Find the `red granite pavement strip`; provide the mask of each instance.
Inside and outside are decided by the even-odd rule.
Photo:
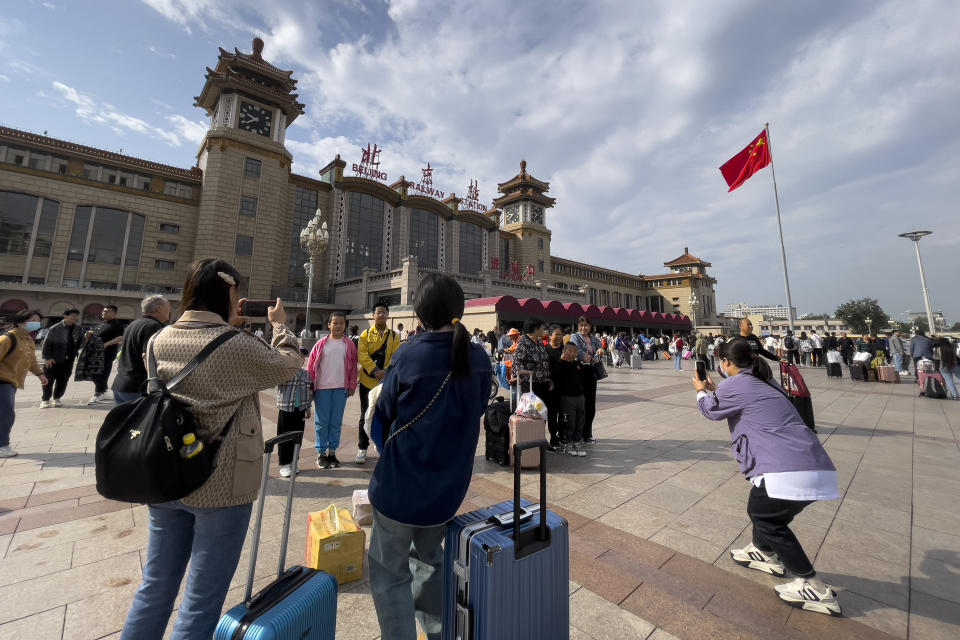
[[[588,553],[582,553],[574,549],[570,549],[570,579],[607,600],[616,604],[620,603],[640,585],[641,579],[628,573],[615,566],[603,565],[597,562],[596,558]]]
[[[84,505],[54,510],[22,517],[16,529],[17,532],[29,530],[94,516],[118,511],[133,507],[131,503],[120,502],[105,500]]]
[[[600,564],[607,567],[617,567],[621,571],[631,574],[645,584],[650,585],[701,610],[714,596],[714,592],[704,587],[696,581],[685,580],[651,566],[637,563],[631,557],[616,550],[611,550],[595,559]]]
[[[825,615],[796,609],[792,609],[786,627],[799,631],[802,637],[829,640],[900,640],[896,637],[869,626],[850,619],[829,617]],[[843,600],[841,593],[840,602],[842,608]]]
[[[35,493],[30,496],[26,506],[31,507],[72,499],[86,497],[97,493],[96,485],[87,485],[74,488],[48,492]]]
[[[0,501],[0,512],[7,512],[22,509],[26,504],[29,496],[21,496],[23,497],[14,498]]]
[[[597,521],[591,521],[574,533],[574,539],[586,539],[602,545],[609,549],[615,549],[629,556],[632,560],[658,569],[678,553],[674,550],[659,544],[627,533],[621,530]]]
[[[649,584],[642,584],[619,605],[624,609],[684,640],[767,640],[777,636],[759,635],[748,632],[733,624],[684,601]]]
[[[742,594],[727,594],[714,596],[705,608],[705,612],[712,614],[744,630],[764,637],[788,640],[804,640],[811,637],[784,625],[791,608],[770,592],[766,595],[765,601],[770,599],[777,600],[778,610],[772,617],[754,606],[749,596]],[[831,634],[831,638],[844,637]]]

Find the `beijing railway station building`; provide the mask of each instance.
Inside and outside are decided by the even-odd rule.
[[[598,326],[636,330],[689,330],[692,324],[716,326],[715,280],[706,273],[711,264],[685,251],[653,275],[632,274],[551,255],[549,184],[534,177],[520,161],[519,173],[499,184],[492,205],[481,204],[475,182],[466,187],[466,199],[434,186],[430,164],[415,181],[389,175],[376,145],[338,155],[314,177],[296,174],[285,143],[285,129],[303,112],[292,72],[276,68],[262,58],[263,42],[255,38],[252,54],[220,49],[215,67],[208,69],[195,105],[209,116],[209,127],[191,168],[175,167],[14,129],[0,128],[0,320],[28,307],[54,318],[70,307],[81,309],[84,323],[95,322],[104,304],[116,304],[121,320],[137,317],[141,297],[162,292],[176,307],[188,265],[209,255],[229,260],[244,274],[243,295],[253,299],[282,297],[297,330],[304,325],[309,255],[299,245],[300,232],[319,208],[330,233],[326,250],[315,256],[310,328],[322,328],[332,310],[343,310],[360,318],[380,299],[395,307],[394,322],[411,316],[410,299],[424,273],[445,272],[459,282],[469,300],[465,325],[485,330],[535,314],[550,322],[572,324],[580,313],[594,318]]]

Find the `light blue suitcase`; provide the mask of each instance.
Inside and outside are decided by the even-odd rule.
[[[250,559],[249,569],[244,601],[227,611],[216,626],[214,640],[335,640],[338,582],[328,573],[301,566],[284,569],[292,502],[300,445],[303,436],[302,432],[289,432],[266,441],[264,445],[265,457],[262,483]],[[284,534],[281,545],[277,579],[251,598],[258,550],[271,453],[275,445],[292,440],[296,442],[283,528]]]
[[[569,638],[569,530],[567,521],[546,509],[546,440],[514,445],[515,499],[457,516],[448,526],[445,540],[444,589],[442,636],[443,640],[563,640]],[[529,448],[540,448],[540,505],[520,499],[520,451]]]

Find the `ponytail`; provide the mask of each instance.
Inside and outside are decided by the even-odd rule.
[[[720,345],[719,353],[721,358],[726,358],[741,370],[747,370],[749,374],[765,382],[769,382],[772,378],[772,372],[766,361],[754,353],[752,345],[740,336]]]
[[[454,334],[452,344],[451,368],[454,377],[469,376],[470,370],[469,353],[471,342],[470,334],[464,326],[462,322],[454,318]]]
[[[750,374],[765,382],[769,382],[772,378],[772,373],[770,367],[764,359],[755,354],[751,354],[753,362],[750,368]]]

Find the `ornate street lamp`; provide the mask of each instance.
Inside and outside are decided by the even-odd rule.
[[[327,223],[323,221],[321,210],[318,206],[314,216],[300,233],[300,246],[310,257],[308,262],[304,264],[308,279],[308,287],[305,316],[305,326],[301,336],[308,339],[312,336],[310,329],[310,310],[314,272],[314,260],[325,252],[329,242],[329,234],[327,228]]]
[[[913,231],[908,233],[899,234],[899,237],[906,238],[914,241],[919,267],[924,300],[928,322],[928,330],[935,331],[935,327],[934,320],[929,300],[928,291],[925,279],[921,257],[919,249],[919,240],[923,237],[932,234],[932,231]]]
[[[868,316],[865,320],[867,327],[868,331],[867,332],[868,335],[872,335],[871,329],[872,325],[872,319]]]
[[[697,322],[696,321],[696,307],[698,299],[695,293],[691,293],[689,300],[692,316],[692,320],[693,330],[696,331]]]

